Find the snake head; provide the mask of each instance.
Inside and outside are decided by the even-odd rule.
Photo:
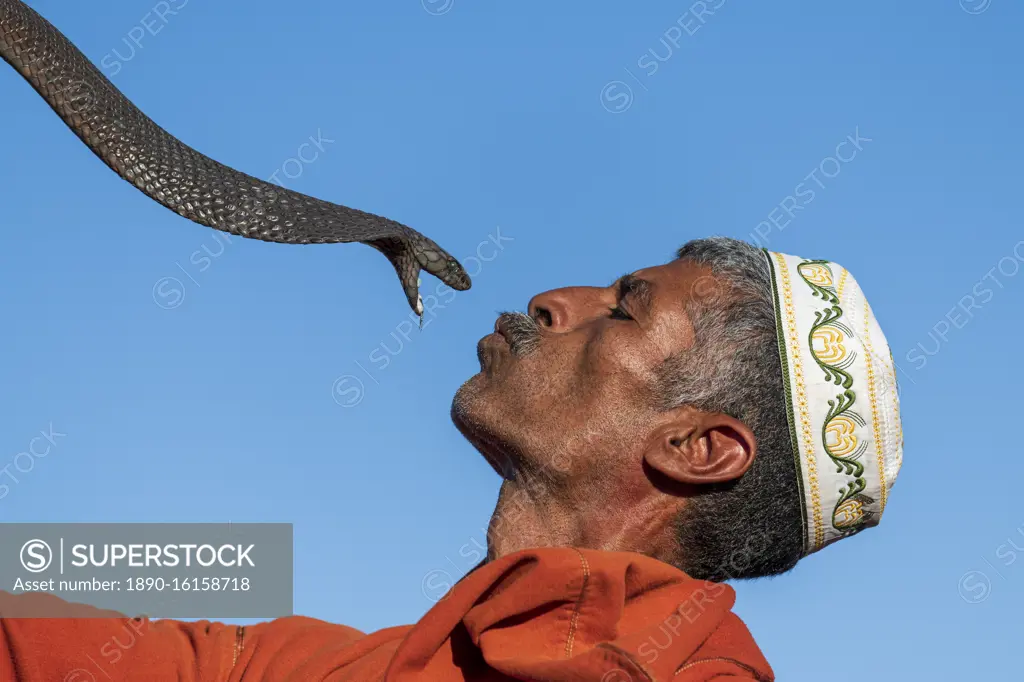
[[[424,262],[422,259],[420,262],[424,270],[434,275],[444,282],[453,289],[460,291],[471,289],[471,280],[468,274],[462,265],[457,260],[446,254],[442,260]]]
[[[456,259],[430,239],[410,229],[412,234],[408,236],[386,238],[365,242],[384,254],[392,264],[398,275],[409,305],[416,314],[422,316],[424,309],[419,290],[421,269],[433,275],[452,288],[459,291],[468,290],[471,286],[471,280],[464,268]]]

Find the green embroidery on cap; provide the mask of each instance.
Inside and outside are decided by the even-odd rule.
[[[833,272],[828,261],[818,260],[804,260],[797,268],[799,275],[811,289],[814,295],[822,299],[828,306],[815,313],[815,322],[812,326],[807,338],[812,357],[825,374],[825,379],[842,389],[833,400],[828,401],[829,408],[821,430],[821,442],[825,452],[836,466],[836,472],[849,476],[848,484],[838,489],[839,496],[832,514],[832,527],[844,535],[853,534],[863,529],[875,514],[867,508],[876,501],[863,492],[866,488],[863,464],[859,461],[868,444],[858,438],[857,429],[867,423],[853,408],[857,400],[853,375],[847,370],[856,359],[856,352],[846,349],[845,341],[856,336],[843,321],[843,311],[835,288]]]

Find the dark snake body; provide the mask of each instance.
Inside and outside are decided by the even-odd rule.
[[[193,222],[243,237],[287,244],[365,243],[382,252],[396,268],[410,306],[422,316],[418,286],[421,267],[458,291],[470,288],[470,278],[460,264],[430,239],[402,223],[285,189],[228,167],[196,151],[165,131],[133,104],[62,33],[20,0],[0,0],[0,55],[27,80],[77,136],[116,173],[152,199]]]

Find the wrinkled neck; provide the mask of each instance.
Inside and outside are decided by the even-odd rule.
[[[491,560],[528,548],[576,546],[581,538],[579,519],[572,514],[560,497],[544,481],[524,476],[519,476],[503,482],[488,531],[488,555]]]
[[[675,532],[675,521],[678,517],[681,500],[655,492],[637,501],[622,493],[617,495],[594,490],[592,486],[550,486],[540,478],[516,477],[503,482],[496,507],[488,528],[488,561],[527,549],[554,547],[571,547],[610,551],[636,552],[678,566],[681,551]]]

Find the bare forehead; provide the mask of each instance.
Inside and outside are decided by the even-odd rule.
[[[678,259],[662,265],[647,267],[632,273],[633,277],[649,282],[655,298],[662,301],[666,298],[671,298],[683,303],[694,296],[694,288],[706,288],[713,283],[713,277],[710,268],[691,261]]]

